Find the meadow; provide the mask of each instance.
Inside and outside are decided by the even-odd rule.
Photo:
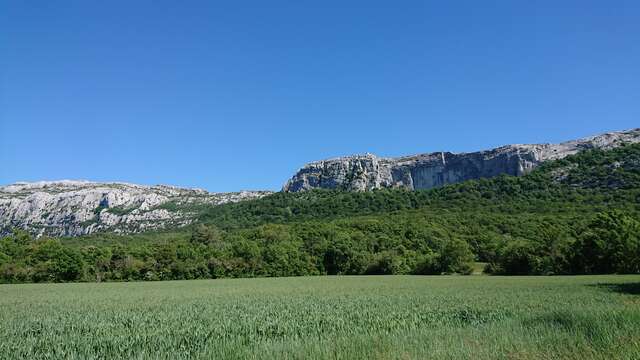
[[[164,359],[206,358],[227,359],[612,359],[640,359],[640,275],[605,275],[601,276],[517,277],[477,276],[348,276],[204,280],[155,282],[40,284],[0,285],[0,357],[4,359],[97,359],[101,358]]]

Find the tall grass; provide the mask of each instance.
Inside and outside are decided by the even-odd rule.
[[[243,279],[134,283],[0,285],[0,359],[44,358],[101,359],[107,358],[160,359],[214,358],[219,359],[543,359],[640,359],[640,297],[636,291],[640,276],[534,277],[440,277],[383,276],[377,277],[334,277]]]

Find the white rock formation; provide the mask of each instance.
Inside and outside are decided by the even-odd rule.
[[[133,233],[148,230],[185,225],[191,222],[195,214],[192,207],[204,204],[218,204],[262,197],[271,193],[266,191],[246,191],[230,193],[212,193],[199,189],[188,189],[162,185],[148,186],[124,183],[99,183],[95,182],[62,180],[27,183],[17,183],[0,187],[0,232],[15,227],[26,229],[38,235],[73,236],[102,231],[111,231],[123,233]]]
[[[411,189],[427,189],[472,179],[493,177],[501,174],[522,175],[530,171],[544,161],[563,158],[584,149],[595,148],[609,149],[625,143],[640,143],[640,128],[626,131],[613,132],[558,144],[509,145],[490,150],[468,153],[439,152],[395,158],[384,158],[369,154],[336,158],[310,163],[301,168],[283,187],[284,191],[296,192],[317,188],[340,189],[355,191],[363,191],[387,187],[401,187]]]

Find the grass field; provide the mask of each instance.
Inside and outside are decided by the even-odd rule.
[[[97,358],[166,359],[194,358],[361,359],[640,359],[640,276],[523,277],[455,276],[420,277],[416,276],[274,278],[132,283],[100,283],[0,285],[0,357],[9,359],[64,358],[89,359]]]

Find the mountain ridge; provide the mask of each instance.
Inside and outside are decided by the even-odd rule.
[[[610,149],[625,143],[640,143],[640,128],[626,130],[613,132],[552,144],[512,144],[482,151],[457,153],[443,151],[395,157],[379,157],[370,153],[340,157],[336,157],[309,163],[300,168],[285,184],[281,190],[288,192],[306,191],[314,188],[339,189],[354,191],[364,191],[381,188],[394,188],[399,187],[414,190],[431,188],[473,179],[492,177],[503,174],[518,176],[526,174],[543,162],[563,158],[585,149],[595,148]]]
[[[199,212],[205,207],[260,198],[273,193],[272,191],[246,191],[218,193],[196,188],[185,188],[169,185],[142,185],[125,182],[96,182],[84,180],[59,180],[57,181],[18,182],[0,187],[0,233],[6,233],[13,227],[25,229],[38,236],[75,236],[99,232],[134,233],[185,226],[197,220]],[[439,152],[388,158],[367,154],[335,158],[313,162],[300,169],[283,187],[283,192],[298,192],[317,188],[356,191],[364,191],[382,188],[401,188],[411,190],[427,189],[474,179],[494,177],[503,174],[519,176],[524,175],[546,161],[560,159],[586,149],[612,149],[626,143],[640,143],[640,128],[622,131],[612,132],[557,144],[514,144],[477,152],[463,153]]]
[[[228,193],[213,193],[201,189],[185,188],[168,185],[142,185],[123,182],[94,182],[83,180],[60,180],[58,181],[18,182],[0,187],[0,230],[7,231],[12,227],[27,229],[37,235],[72,236],[88,234],[99,231],[112,231],[118,233],[133,233],[150,230],[158,230],[168,227],[183,226],[188,224],[193,220],[194,214],[190,208],[205,205],[215,205],[260,197],[270,194],[270,191],[243,191]]]

